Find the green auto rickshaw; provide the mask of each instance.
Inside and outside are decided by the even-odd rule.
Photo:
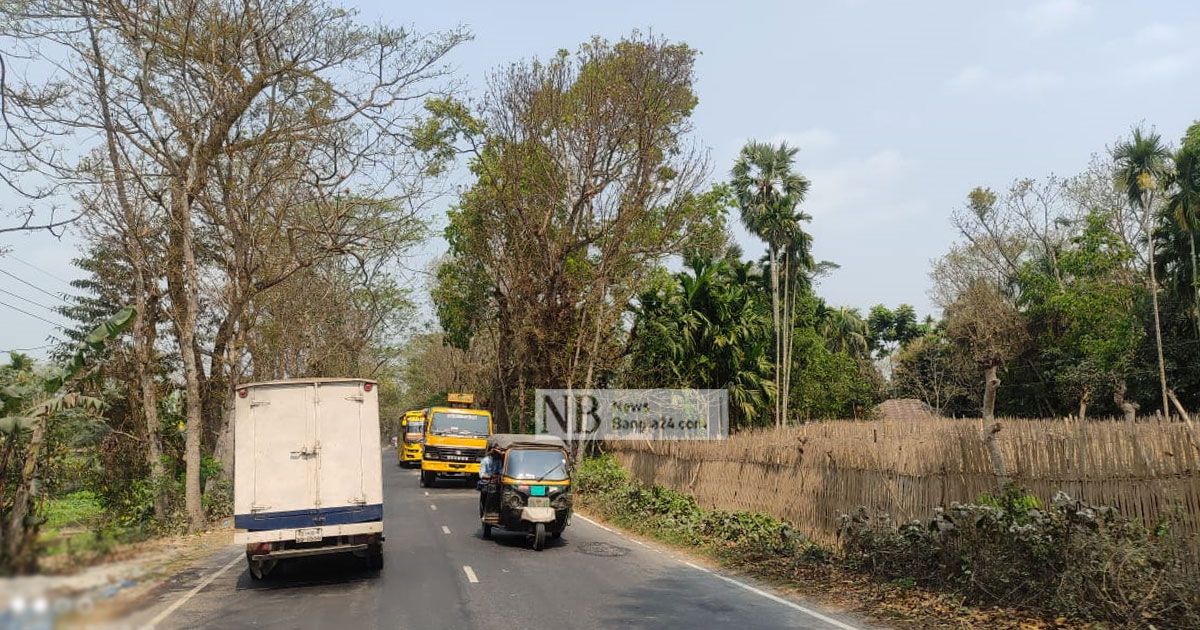
[[[493,527],[498,526],[506,530],[524,532],[530,537],[534,549],[539,551],[544,548],[547,536],[557,539],[569,523],[572,511],[569,450],[563,439],[548,435],[496,434],[489,437],[478,486],[480,493],[480,516],[484,538],[489,538]]]

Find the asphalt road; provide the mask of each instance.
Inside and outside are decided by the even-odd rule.
[[[532,551],[523,535],[494,530],[492,540],[481,539],[475,489],[446,481],[428,490],[419,487],[416,471],[396,468],[392,451],[384,452],[385,566],[381,573],[366,572],[358,559],[330,557],[297,560],[262,583],[252,580],[247,571],[243,548],[231,546],[168,582],[126,622],[134,627],[183,628],[227,628],[260,627],[353,629],[366,628],[494,628],[498,629],[623,628],[856,628],[860,623],[819,611],[813,604],[785,599],[763,587],[709,571],[658,547],[636,541],[577,516],[559,541],[548,540],[544,552]]]

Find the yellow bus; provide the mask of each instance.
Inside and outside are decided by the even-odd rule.
[[[401,435],[397,450],[398,464],[403,467],[417,467],[421,465],[423,448],[425,419],[426,410],[412,410],[406,412],[401,422]]]
[[[432,487],[438,477],[478,478],[481,460],[484,456],[488,437],[493,433],[492,414],[486,410],[473,408],[474,396],[470,394],[450,393],[447,406],[432,407],[425,411],[424,441],[421,465],[420,484],[424,487]]]

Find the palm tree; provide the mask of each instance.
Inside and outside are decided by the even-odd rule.
[[[855,358],[864,358],[869,357],[870,348],[869,339],[869,328],[867,323],[861,316],[857,309],[846,307],[825,310],[820,320],[820,331],[831,351],[844,353]]]
[[[1143,214],[1148,249],[1149,289],[1151,294],[1161,395],[1164,415],[1170,414],[1163,350],[1158,295],[1158,284],[1154,260],[1155,250],[1152,225],[1152,211],[1155,191],[1170,172],[1170,155],[1159,134],[1153,131],[1145,132],[1140,128],[1134,128],[1130,140],[1119,142],[1111,154],[1117,167],[1118,185],[1124,190],[1131,206],[1141,210]]]
[[[1192,317],[1200,334],[1200,285],[1197,278],[1196,230],[1200,228],[1200,146],[1184,145],[1174,156],[1174,171],[1170,173],[1167,182],[1170,192],[1167,198],[1166,211],[1181,231],[1187,234],[1190,253],[1190,289],[1193,299],[1193,310]]]
[[[789,147],[784,142],[777,146],[751,141],[742,150],[731,171],[731,183],[743,223],[748,230],[767,243],[771,278],[772,318],[775,335],[775,383],[776,395],[775,418],[777,427],[783,425],[787,412],[787,362],[790,358],[791,322],[787,300],[781,300],[780,271],[785,271],[785,286],[789,286],[788,251],[794,243],[803,243],[807,255],[807,237],[800,228],[800,222],[809,218],[796,210],[810,187],[809,180],[793,170],[793,162],[798,149]]]

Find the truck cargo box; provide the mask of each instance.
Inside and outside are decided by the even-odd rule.
[[[378,386],[372,380],[323,378],[256,383],[239,387],[236,393],[234,491],[235,528],[253,533],[280,530],[299,531],[301,536],[333,535],[337,532],[382,531],[383,505],[378,399]],[[242,542],[295,539],[290,532],[279,532],[272,536],[238,534]]]

